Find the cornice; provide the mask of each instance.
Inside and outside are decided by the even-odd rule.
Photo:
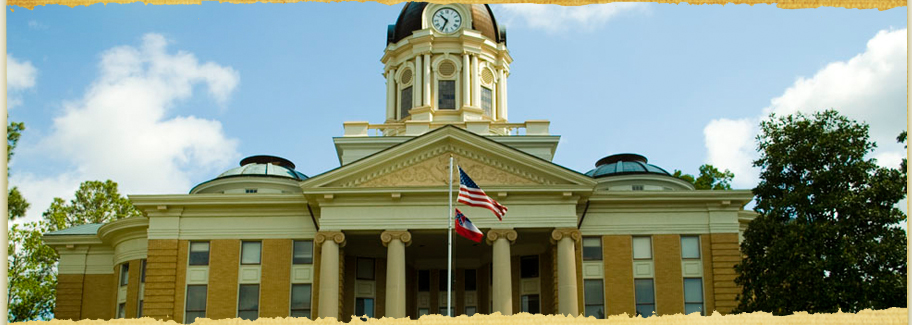
[[[114,221],[101,226],[98,231],[98,236],[103,242],[115,247],[124,241],[132,239],[139,239],[147,237],[147,231],[149,224],[149,219],[146,217],[131,217]]]
[[[191,207],[210,206],[229,207],[252,206],[275,205],[300,205],[308,203],[301,193],[293,193],[291,194],[179,194],[157,195],[130,195],[129,198],[137,208],[144,209],[152,209],[167,210],[173,207]]]

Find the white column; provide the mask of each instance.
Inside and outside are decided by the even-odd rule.
[[[423,100],[422,105],[426,106],[430,105],[431,99],[431,84],[432,80],[430,71],[431,61],[430,54],[424,54],[424,66],[422,70],[424,74],[423,93]]]
[[[501,108],[501,113],[499,116],[506,121],[508,118],[507,107],[508,107],[507,84],[507,77],[509,73],[505,70],[502,70],[502,93],[501,95],[503,99],[503,105]]]
[[[495,119],[505,119],[505,98],[506,90],[505,84],[506,80],[503,68],[498,70],[499,78],[497,90],[497,96],[496,115]]]
[[[477,55],[472,55],[472,68],[471,72],[472,88],[472,106],[477,107],[481,107],[480,93],[481,89],[480,87],[479,72],[479,64]]]
[[[493,270],[492,288],[493,308],[492,312],[499,312],[504,315],[512,315],[512,292],[511,269],[511,260],[510,245],[517,239],[517,234],[515,230],[511,229],[492,229],[488,231],[487,239],[487,243],[493,246],[492,266]]]
[[[471,80],[471,68],[469,54],[465,53],[463,57],[463,79],[462,85],[463,89],[462,94],[462,102],[464,106],[471,106],[472,91]]]
[[[395,99],[396,95],[395,78],[395,71],[391,69],[392,70],[387,71],[387,120],[392,120],[396,119],[396,103]]]
[[[562,315],[567,315],[578,316],[579,312],[577,278],[576,265],[575,242],[581,240],[581,235],[578,229],[572,228],[565,228],[561,229],[555,229],[552,233],[552,239],[557,242],[558,247],[557,252],[558,278],[558,312]]]
[[[407,231],[384,231],[381,235],[381,240],[384,246],[388,248],[387,258],[386,299],[385,317],[402,318],[407,317],[406,312],[406,272],[405,247],[411,243],[411,234]]]
[[[415,70],[414,68],[415,76],[412,89],[413,91],[413,108],[418,106],[422,106],[423,100],[423,95],[422,93],[424,88],[423,85],[423,66],[422,55],[418,55],[415,59]]]
[[[314,239],[315,244],[320,245],[322,243],[319,288],[320,286],[319,299],[319,317],[328,317],[339,318],[340,303],[339,294],[339,282],[340,278],[339,269],[339,247],[344,245],[345,241],[345,237],[343,233],[338,231],[322,231],[317,233]]]

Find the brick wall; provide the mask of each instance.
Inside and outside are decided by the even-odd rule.
[[[633,278],[632,257],[632,240],[631,236],[623,235],[609,235],[603,237],[603,252],[605,291],[605,299],[607,307],[606,315],[614,315],[626,313],[631,316],[636,314],[635,306]]]
[[[240,240],[212,240],[210,243],[210,253],[209,276],[207,299],[207,318],[214,319],[236,318],[237,314],[238,271],[239,267],[240,244]]]
[[[188,257],[189,241],[183,240],[178,243],[175,284],[173,291],[174,293],[173,318],[177,323],[182,323],[184,319],[185,300],[186,288],[186,280]],[[149,288],[147,283],[146,288],[146,296],[148,296]]]
[[[681,255],[680,235],[653,235],[653,243],[655,270],[655,287],[656,313],[659,315],[670,315],[684,312],[683,293],[683,282],[681,266],[682,262]]]
[[[700,236],[701,246],[701,258],[703,265],[703,278],[704,300],[704,315],[711,315],[715,309],[714,288],[713,265],[711,239],[709,234],[705,234]]]
[[[106,320],[114,317],[114,310],[116,290],[115,284],[117,277],[113,274],[87,274],[84,279],[82,301],[84,302],[81,312],[81,319],[102,319]]]
[[[292,240],[282,239],[264,239],[262,245],[262,267],[260,293],[260,308],[259,317],[265,318],[270,317],[288,317],[290,313],[291,268],[292,258]]]
[[[178,241],[175,239],[171,240],[149,240],[144,303],[144,316],[150,317],[161,320],[174,320],[174,312],[175,308],[174,304],[178,246]]]
[[[736,297],[740,290],[735,284],[734,281],[736,274],[733,267],[739,263],[741,259],[737,233],[732,233],[728,234],[710,234],[712,257],[712,271],[714,287],[713,290],[715,307],[720,313],[725,314],[730,313],[733,308],[737,305]]]

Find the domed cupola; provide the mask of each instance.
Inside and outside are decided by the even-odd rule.
[[[685,181],[673,176],[664,169],[653,164],[649,164],[647,158],[639,154],[627,153],[609,155],[599,160],[595,164],[596,168],[589,171],[585,174],[598,180],[598,189],[605,189],[613,191],[624,190],[694,190],[693,185]]]
[[[386,47],[382,59],[387,88],[386,125],[379,130],[386,136],[418,135],[442,124],[461,125],[483,135],[507,135],[511,130],[507,120],[507,85],[512,59],[506,47],[506,30],[497,21],[490,7],[483,4],[435,4],[419,2],[410,2],[405,4],[395,23],[388,26]],[[405,122],[410,122],[408,127],[402,127]]]
[[[273,194],[299,192],[298,182],[307,179],[306,175],[295,170],[295,165],[290,161],[280,157],[265,155],[257,155],[245,158],[240,161],[240,166],[226,171],[213,179],[202,183],[191,189],[190,194],[214,193],[233,194],[248,193],[246,194],[262,193]]]

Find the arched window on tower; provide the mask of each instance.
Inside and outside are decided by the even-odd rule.
[[[456,76],[457,66],[452,60],[445,60],[437,65],[437,76],[438,80],[437,89],[437,109],[456,109]]]
[[[411,65],[400,69],[401,72],[398,77],[399,83],[399,98],[398,102],[399,110],[399,115],[398,119],[403,119],[409,116],[409,111],[413,106],[413,72]]]

